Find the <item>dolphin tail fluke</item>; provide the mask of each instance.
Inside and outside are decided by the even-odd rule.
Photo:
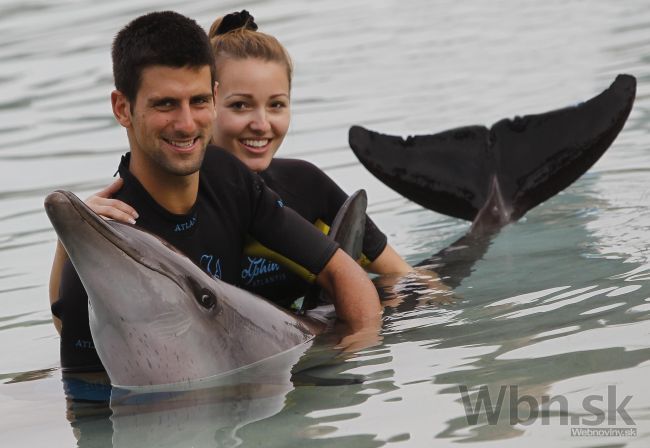
[[[602,155],[612,143],[625,124],[635,99],[636,79],[629,75],[619,75],[608,89],[587,101],[574,106],[539,114],[500,120],[489,129],[483,126],[467,126],[431,135],[422,135],[405,138],[383,135],[354,125],[349,132],[349,143],[356,156],[369,171],[387,185],[405,197],[433,211],[475,222],[480,217],[495,222],[498,227],[522,217],[527,211],[566,188],[588,170]],[[498,217],[485,212],[487,202],[496,200],[500,208]]]

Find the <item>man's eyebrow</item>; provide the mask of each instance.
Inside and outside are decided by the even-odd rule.
[[[196,99],[203,100],[209,100],[213,98],[213,94],[211,93],[201,93],[203,94],[198,94],[191,97],[192,100],[198,100]]]
[[[148,105],[153,105],[153,106],[165,103],[170,103],[174,104],[178,103],[178,99],[173,97],[153,97],[155,98],[151,98],[147,101]]]
[[[167,96],[169,97],[158,97],[150,98],[147,103],[151,106],[154,106],[167,103],[177,104],[181,101],[177,98]],[[206,93],[208,92],[200,94],[194,95],[190,98],[191,101],[200,100],[211,100],[213,97],[212,93]]]

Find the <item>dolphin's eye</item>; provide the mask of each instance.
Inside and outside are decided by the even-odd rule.
[[[213,308],[216,304],[216,299],[213,293],[209,290],[204,288],[197,294],[197,299],[199,304],[203,307],[207,309]]]
[[[206,282],[200,283],[191,276],[187,276],[186,278],[188,285],[192,292],[195,300],[204,309],[218,314],[222,311],[220,305],[214,292],[208,287],[209,283]]]

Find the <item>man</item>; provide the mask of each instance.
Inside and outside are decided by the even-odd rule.
[[[234,156],[215,148],[207,148],[215,116],[214,99],[217,87],[211,46],[205,32],[192,20],[173,12],[157,12],[138,17],[118,33],[113,44],[113,69],[116,89],[111,95],[113,112],[117,120],[127,131],[130,153],[123,157],[119,170],[124,184],[114,197],[134,206],[140,213],[138,224],[172,243],[213,276],[232,283],[236,282],[245,239],[249,235],[316,275],[316,281],[333,299],[337,314],[356,333],[376,326],[382,313],[376,291],[363,270],[331,241],[291,210]],[[61,333],[61,363],[66,370],[87,370],[101,367],[90,336],[87,309],[87,296],[75,271],[59,243],[50,280],[50,298],[57,328]],[[199,172],[205,157],[210,170]]]

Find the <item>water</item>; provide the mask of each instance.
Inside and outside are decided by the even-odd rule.
[[[59,0],[0,0],[0,344],[0,445],[5,446],[193,446],[428,446],[463,442],[483,446],[647,446],[650,438],[650,314],[649,205],[650,82],[650,4],[642,0],[540,1],[364,0],[219,2],[215,2]],[[55,236],[42,210],[43,197],[54,188],[69,189],[84,197],[108,183],[127,141],[111,115],[109,97],[112,86],[109,46],[115,32],[135,15],[154,9],[174,9],[196,18],[206,28],[214,16],[243,7],[252,11],[262,29],[276,35],[287,45],[296,65],[292,130],[282,150],[284,155],[306,158],[320,166],[349,192],[364,186],[369,194],[370,212],[399,251],[413,264],[444,247],[467,230],[467,223],[435,214],[401,198],[364,171],[347,147],[347,128],[354,123],[393,134],[429,133],[467,124],[490,124],[504,117],[545,111],[585,100],[606,88],[618,73],[633,73],[639,81],[637,101],[624,131],[600,161],[574,185],[502,231],[466,280],[455,290],[452,304],[427,303],[427,295],[415,309],[398,309],[387,315],[381,344],[322,367],[317,385],[284,383],[274,390],[227,389],[227,394],[167,397],[168,407],[132,404],[112,411],[105,403],[77,402],[67,405],[58,362],[58,338],[50,320],[46,288]],[[636,428],[637,437],[571,437],[571,429],[599,421],[584,402],[603,410],[631,396],[624,409],[635,424],[629,425],[619,414],[611,426],[606,418],[591,429]],[[463,386],[473,400],[487,390],[494,403],[503,391],[502,416],[491,424],[484,412],[474,422],[463,405]],[[549,416],[527,419],[530,400],[542,402],[544,396],[555,398]],[[107,389],[97,386],[85,392],[102,396]],[[521,401],[517,415],[510,398]]]

